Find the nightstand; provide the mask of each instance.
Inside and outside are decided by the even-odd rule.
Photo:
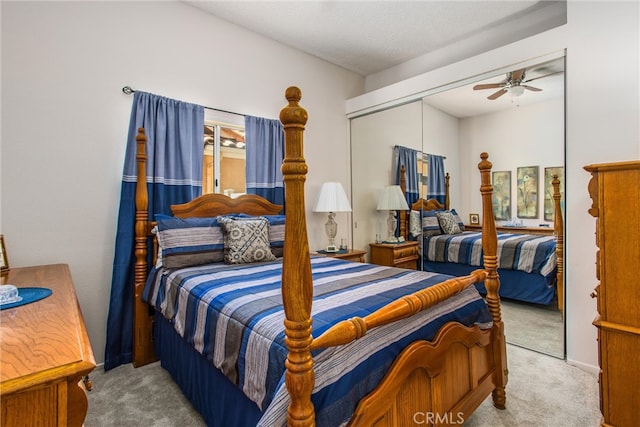
[[[321,253],[317,252],[316,254],[324,256],[333,257],[355,262],[365,262],[365,256],[367,252],[362,250],[351,249],[345,252],[329,253]]]
[[[370,263],[375,264],[396,267],[416,270],[419,257],[419,249],[417,241],[409,241],[402,243],[374,243],[370,244],[371,253],[370,256]]]

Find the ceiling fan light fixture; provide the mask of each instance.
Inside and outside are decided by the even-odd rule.
[[[525,88],[519,85],[515,86],[512,86],[507,89],[509,93],[512,97],[518,97],[522,95],[524,93],[525,89]]]

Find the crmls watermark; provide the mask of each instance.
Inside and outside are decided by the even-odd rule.
[[[436,425],[445,424],[451,425],[452,424],[463,424],[465,420],[464,420],[462,412],[455,413],[449,412],[445,413],[423,412],[415,412],[413,415],[413,419],[414,423],[419,425],[426,424]]]

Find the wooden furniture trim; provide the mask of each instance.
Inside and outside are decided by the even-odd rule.
[[[478,281],[484,281],[487,292],[486,302],[493,318],[493,326],[482,334],[490,336],[483,364],[475,361],[468,366],[472,378],[487,379],[473,385],[472,390],[460,386],[459,381],[449,378],[438,385],[438,393],[461,395],[455,407],[473,408],[491,392],[495,407],[504,408],[506,399],[505,388],[507,382],[506,347],[498,294],[499,282],[497,271],[497,239],[491,204],[490,164],[487,153],[482,153],[479,167],[482,181],[484,270],[478,270],[465,277],[451,279],[395,301],[363,319],[357,318],[338,324],[314,340],[311,329],[312,282],[310,256],[307,233],[304,186],[307,168],[303,154],[303,132],[308,117],[305,109],[299,106],[301,91],[296,87],[289,87],[285,94],[289,104],[281,110],[280,117],[285,133],[285,156],[282,167],[287,205],[282,282],[282,293],[285,315],[284,328],[289,352],[286,363],[285,381],[290,397],[288,424],[292,426],[313,426],[315,417],[311,396],[314,383],[312,349],[349,342],[366,334],[368,329],[404,318],[432,306]],[[409,420],[415,411],[430,411],[431,407],[417,406],[417,402],[407,402],[388,422],[393,424],[403,420]],[[445,360],[453,342],[460,338],[433,342],[433,357]],[[148,227],[146,216],[137,213],[136,242],[147,239],[146,231]],[[150,337],[139,336],[136,332],[133,338],[140,341],[136,346],[152,347]],[[136,246],[136,257],[142,266],[142,258],[146,256],[146,244]],[[147,199],[146,194],[136,199],[136,209],[144,208]],[[134,311],[135,324],[148,321],[138,311]],[[136,289],[143,290],[145,277],[136,276]],[[139,292],[135,290],[136,305],[144,306],[146,313],[150,310],[139,298]],[[138,185],[137,190],[146,192],[146,185]],[[142,354],[153,354],[151,349],[142,350]],[[398,369],[404,370],[402,362],[397,362]],[[144,164],[138,163],[138,168],[144,170]],[[144,129],[139,129],[140,133],[144,139]],[[373,397],[373,404],[381,399]],[[407,391],[402,387],[400,393]]]
[[[417,269],[417,260],[420,258],[419,253],[419,243],[416,241],[407,241],[402,243],[371,243],[370,246],[371,251],[370,258],[370,262],[375,264],[399,267],[404,264],[411,264],[413,269]]]
[[[39,266],[13,268],[6,273],[5,282],[19,286],[40,286],[52,289],[52,294],[43,300],[0,311],[0,321],[3,326],[1,345],[0,374],[0,389],[2,405],[2,426],[24,414],[14,414],[15,408],[20,407],[30,412],[30,416],[38,417],[38,424],[50,425],[49,413],[43,409],[43,405],[56,411],[56,425],[81,426],[88,410],[88,401],[81,382],[96,366],[93,353],[75,291],[69,268],[65,263]],[[46,403],[54,397],[56,402]]]
[[[231,198],[223,194],[210,193],[203,195],[184,204],[172,205],[171,209],[174,216],[182,218],[193,217],[207,217],[237,213],[243,213],[256,216],[263,215],[276,215],[282,212],[284,206],[274,204],[259,196],[251,194],[246,194],[235,198]]]
[[[597,299],[598,314],[593,322],[597,329],[598,345],[600,411],[602,415],[601,426],[630,426],[640,425],[640,410],[636,404],[635,386],[640,380],[640,370],[637,363],[637,350],[640,346],[640,318],[637,308],[640,297],[640,282],[638,274],[640,267],[640,250],[638,244],[640,230],[637,225],[640,218],[640,160],[587,165],[583,168],[592,174],[587,189],[592,202],[588,212],[595,218],[596,260],[596,278],[599,282],[591,296]]]

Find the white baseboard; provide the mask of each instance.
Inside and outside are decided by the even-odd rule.
[[[601,369],[597,366],[592,365],[577,361],[569,359],[567,359],[567,364],[574,366],[592,374],[597,375]]]

